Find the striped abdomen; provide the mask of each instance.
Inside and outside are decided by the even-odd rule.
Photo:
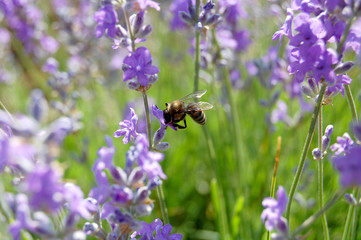
[[[193,103],[191,103],[187,105],[187,107],[186,111],[189,116],[197,123],[203,125],[206,123],[206,116],[205,114],[198,105],[199,104]]]

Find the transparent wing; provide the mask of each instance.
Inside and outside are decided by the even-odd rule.
[[[201,111],[204,111],[209,110],[213,108],[213,105],[207,102],[197,102],[197,104],[201,109]]]
[[[193,103],[189,103],[187,106],[186,112],[188,113],[192,113],[197,112],[209,110],[213,108],[213,105],[207,102],[191,102]]]
[[[194,100],[195,98],[198,99],[204,95],[207,91],[208,90],[202,89],[204,90],[199,90],[192,93],[178,100],[185,102]]]

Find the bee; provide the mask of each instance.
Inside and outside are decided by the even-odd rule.
[[[166,124],[170,124],[174,127],[180,129],[185,129],[187,126],[186,121],[186,117],[187,113],[197,124],[204,125],[206,122],[206,116],[203,111],[209,110],[213,108],[212,104],[205,102],[194,102],[195,99],[198,99],[203,96],[206,92],[206,90],[198,90],[178,100],[173,101],[170,103],[165,103],[166,108],[163,112],[164,119]],[[182,121],[184,122],[184,126],[178,124]]]

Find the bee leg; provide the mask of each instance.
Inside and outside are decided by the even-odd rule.
[[[177,127],[179,129],[185,129],[187,126],[185,118],[183,121],[184,121],[184,126],[182,126],[178,124],[173,124],[173,126]]]

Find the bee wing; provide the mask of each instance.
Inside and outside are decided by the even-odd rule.
[[[198,99],[204,95],[207,91],[208,90],[202,89],[204,90],[199,90],[192,93],[178,100],[185,102],[194,100],[194,98]]]
[[[213,108],[213,105],[207,102],[197,102],[197,104],[201,109],[201,111],[204,111],[209,110]]]

